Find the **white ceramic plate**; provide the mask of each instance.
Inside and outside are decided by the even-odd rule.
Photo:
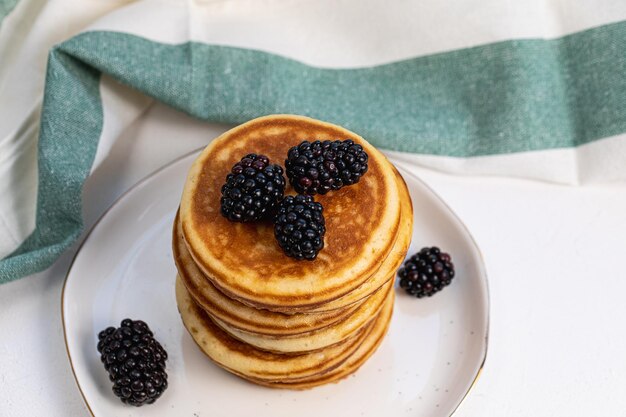
[[[465,227],[451,211],[425,184],[398,165],[408,184],[414,206],[415,224],[411,254],[423,246],[437,245],[451,254],[457,271],[454,282],[442,292],[428,299],[411,298],[399,289],[393,319],[387,336],[378,350],[358,372],[340,382],[305,391],[274,390],[253,385],[218,368],[201,353],[183,327],[175,304],[174,289],[175,269],[170,249],[171,227],[188,169],[197,153],[178,160],[143,180],[114,204],[94,227],[78,252],[65,282],[62,301],[63,321],[68,354],[80,390],[91,413],[98,417],[121,416],[291,417],[326,416],[450,416],[469,392],[480,371],[486,355],[488,336],[488,291],[485,271],[479,250]],[[169,388],[154,405],[137,408],[123,405],[112,393],[111,386],[96,349],[97,333],[107,326],[116,325],[125,317],[145,320],[169,353],[167,365]]]

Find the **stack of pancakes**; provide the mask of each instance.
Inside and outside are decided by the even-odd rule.
[[[176,287],[177,304],[185,326],[197,344],[210,359],[227,370],[255,383],[278,388],[308,388],[337,380],[355,371],[375,351],[387,330],[393,309],[395,272],[405,258],[412,232],[412,207],[406,186],[400,175],[382,154],[357,135],[340,127],[304,117],[280,115],[255,119],[227,132],[212,142],[198,157],[191,168],[185,186],[179,211],[174,224],[173,250],[178,272]],[[275,239],[271,222],[243,223],[230,222],[220,214],[220,190],[232,166],[248,153],[265,154],[272,163],[283,165],[289,149],[304,140],[338,140],[350,139],[362,145],[369,156],[369,170],[357,184],[314,198],[323,205],[326,224],[325,247],[314,261],[296,260],[285,255]],[[295,194],[288,185],[285,194]]]

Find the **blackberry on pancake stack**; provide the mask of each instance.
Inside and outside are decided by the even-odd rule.
[[[258,384],[279,388],[303,389],[335,381],[355,371],[373,353],[385,334],[391,317],[394,296],[393,283],[395,272],[405,258],[412,232],[412,208],[406,185],[395,169],[382,154],[357,135],[340,127],[300,116],[278,115],[256,119],[230,130],[212,142],[197,158],[189,172],[173,232],[173,250],[178,272],[176,289],[178,306],[183,322],[198,345],[209,358],[229,371]],[[251,153],[267,156],[273,164],[283,163],[290,149],[305,140],[351,140],[367,153],[368,170],[356,183],[314,198],[324,206],[325,227],[324,246],[314,260],[300,260],[287,256],[274,237],[274,225],[270,222],[238,223],[230,221],[220,214],[220,199],[225,177],[242,157]],[[287,184],[284,195],[294,195],[295,191]]]

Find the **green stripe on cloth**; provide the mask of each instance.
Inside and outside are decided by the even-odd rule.
[[[577,146],[601,138],[624,132],[626,127],[626,22],[585,31],[555,40],[531,40],[509,41],[418,58],[370,68],[339,70],[314,68],[289,59],[257,51],[194,43],[164,45],[123,34],[86,33],[65,44],[64,49],[95,68],[178,109],[205,120],[239,123],[268,113],[291,113],[302,114],[341,124],[361,134],[377,146],[408,152],[464,157]]]
[[[14,8],[17,4],[19,0],[0,0],[0,28],[4,19]]]
[[[103,121],[103,113],[99,90],[100,74],[91,67],[57,48],[50,53],[48,63],[39,141],[38,170],[39,185],[38,190],[35,231],[11,255],[0,262],[0,284],[47,268],[77,239],[83,229],[81,196],[83,184],[90,171],[97,148]]]
[[[119,81],[191,115],[209,121],[238,123],[269,113],[297,113],[337,123],[357,132],[379,147],[408,152],[461,157],[572,147],[626,131],[626,55],[626,23],[620,22],[552,40],[523,40],[509,41],[417,58],[369,68],[351,69],[321,69],[263,52],[191,42],[178,45],[164,45],[124,33],[88,32],[77,36],[55,48],[51,53],[47,79],[40,142],[40,178],[36,230],[18,250],[0,263],[0,281],[4,282],[45,268],[76,239],[82,227],[80,212],[80,190],[93,159],[102,124],[102,109],[97,87],[99,73],[106,73]]]

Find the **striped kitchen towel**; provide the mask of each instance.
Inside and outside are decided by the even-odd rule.
[[[52,0],[42,5],[34,0],[2,1],[0,29],[0,259],[0,282],[5,282],[45,269],[78,238],[82,230],[81,191],[84,181],[103,159],[118,136],[148,105],[149,99],[137,99],[137,92],[201,119],[232,124],[270,113],[297,113],[341,124],[409,163],[462,175],[502,175],[573,184],[626,179],[626,2],[609,0],[506,2],[495,0],[440,1],[313,0],[134,1]]]

